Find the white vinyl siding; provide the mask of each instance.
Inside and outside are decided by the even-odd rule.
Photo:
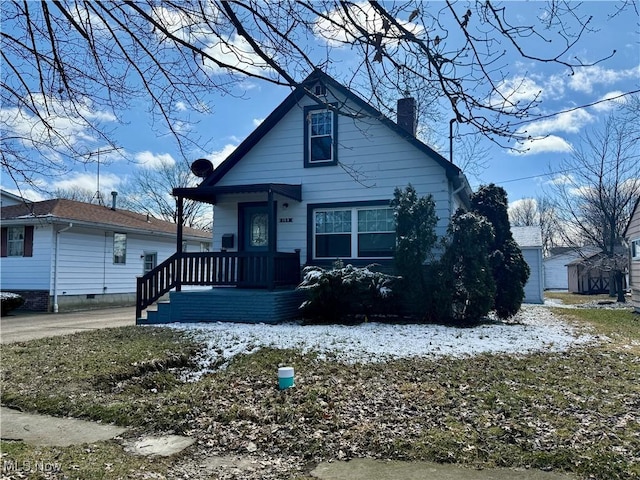
[[[314,253],[307,251],[307,204],[391,200],[395,187],[404,188],[410,182],[420,196],[432,194],[436,205],[436,214],[439,219],[436,231],[439,236],[444,236],[452,212],[451,190],[444,168],[416,147],[375,118],[352,118],[339,115],[338,133],[339,164],[313,168],[304,168],[304,142],[302,131],[304,104],[313,105],[311,100],[301,100],[300,105],[294,108],[286,115],[218,182],[218,186],[242,185],[256,183],[278,183],[302,185],[302,202],[277,196],[278,208],[277,229],[278,251],[286,252],[301,248],[301,260],[304,264]],[[247,194],[243,195],[221,195],[215,208],[214,251],[220,251],[221,236],[228,232],[237,236],[237,202],[266,201],[266,194]],[[288,203],[288,209],[283,210],[282,203]],[[283,218],[292,220],[286,223],[280,222]]]
[[[34,226],[33,251],[33,257],[2,257],[0,260],[0,280],[3,290],[9,291],[14,290],[45,290],[49,291],[51,287],[50,278],[50,273],[52,269],[53,243],[55,240],[55,234],[53,234],[51,225],[44,225]]]

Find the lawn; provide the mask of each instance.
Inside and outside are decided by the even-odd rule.
[[[184,382],[200,347],[188,334],[169,329],[127,327],[2,346],[2,404],[32,411],[111,422],[130,427],[127,436],[171,432],[197,437],[198,445],[185,453],[197,464],[204,454],[240,454],[272,466],[267,476],[263,471],[245,472],[243,478],[304,478],[313,464],[324,459],[367,457],[394,459],[416,459],[455,463],[476,467],[509,466],[575,472],[580,478],[609,479],[640,478],[640,361],[637,348],[640,337],[639,317],[625,310],[557,309],[557,315],[570,315],[570,320],[608,339],[599,345],[576,347],[564,352],[520,354],[485,354],[462,358],[450,357],[401,359],[378,363],[347,364],[294,349],[263,348],[234,358],[227,367],[200,378],[197,382]],[[189,459],[147,459],[126,455],[116,440],[88,446],[64,448],[35,448],[19,442],[2,442],[3,460],[56,459],[64,472],[57,478],[181,478],[180,466]],[[283,363],[296,366],[296,387],[280,393],[273,371]]]

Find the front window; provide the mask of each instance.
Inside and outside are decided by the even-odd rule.
[[[24,256],[25,230],[24,225],[19,227],[8,227],[7,234],[7,253],[9,257],[20,257]]]
[[[114,233],[113,248],[113,264],[126,264],[126,242],[127,238],[126,234],[122,233]]]
[[[319,209],[314,211],[314,258],[392,258],[395,244],[395,223],[392,209],[385,207],[355,207],[351,208],[329,209]]]
[[[331,109],[321,108],[317,106],[310,106],[304,108],[305,118],[305,133],[304,137],[305,143],[305,166],[316,166],[337,165],[337,113]]]

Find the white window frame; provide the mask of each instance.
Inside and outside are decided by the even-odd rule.
[[[632,260],[636,261],[640,261],[640,238],[637,238],[639,239],[631,240],[631,256]]]
[[[11,226],[7,228],[7,257],[24,257],[25,244],[26,230],[24,226]],[[19,238],[11,238],[16,236],[16,232],[21,232],[17,234]]]
[[[355,206],[333,207],[320,207],[312,209],[312,237],[311,241],[312,245],[312,258],[315,260],[321,260],[341,258],[346,259],[363,259],[368,260],[389,259],[393,258],[393,254],[386,256],[359,256],[359,234],[374,234],[376,233],[385,234],[395,233],[395,224],[393,230],[359,231],[359,212],[373,210],[385,210],[392,211],[391,207],[371,205],[372,206]],[[317,254],[317,235],[333,235],[332,234],[341,235],[350,234],[350,256],[327,256],[319,257]],[[349,232],[317,232],[316,214],[323,212],[337,212],[340,211],[349,211],[350,215],[351,227]]]
[[[119,232],[114,232],[113,239],[113,265],[126,265],[127,249],[127,234]],[[117,248],[119,251],[118,245],[121,241],[117,239],[123,239],[124,246],[122,255],[118,255]]]
[[[308,146],[307,144],[309,158],[308,160],[310,164],[315,164],[330,163],[334,162],[334,145],[333,145],[335,134],[334,136],[335,128],[334,115],[332,111],[328,109],[319,109],[309,111],[308,128],[309,129],[308,136]],[[328,137],[330,138],[330,144],[329,148],[330,156],[328,159],[324,159],[314,160],[312,156],[312,144],[314,139]],[[314,136],[313,129],[313,118],[318,115],[323,115],[324,117],[329,119],[330,127],[330,133],[316,134]]]

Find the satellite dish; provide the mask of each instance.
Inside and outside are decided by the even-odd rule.
[[[202,158],[194,161],[190,168],[193,174],[198,177],[202,178],[206,178],[209,174],[213,172],[214,168],[212,163],[207,159]]]

